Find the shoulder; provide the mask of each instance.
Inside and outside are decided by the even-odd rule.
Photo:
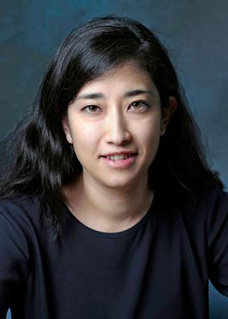
[[[224,191],[219,189],[218,187],[214,187],[214,188],[210,190],[204,191],[198,194],[196,198],[190,197],[184,200],[182,200],[180,206],[183,217],[190,218],[194,218],[194,216],[198,218],[207,219],[211,216],[215,214],[224,213],[224,214],[228,213],[228,193]]]
[[[206,209],[207,211],[205,227],[206,231],[208,259],[209,268],[209,275],[210,279],[215,287],[224,295],[228,296],[228,235],[228,195],[226,192],[215,189],[211,193],[206,202],[207,204]]]
[[[228,235],[228,196],[227,192],[221,190],[217,187],[213,188],[213,189],[199,193],[197,199],[189,198],[187,200],[183,200],[181,205],[177,205],[175,211],[184,243],[188,242],[190,247],[194,251],[194,255],[198,261],[200,257],[202,265],[206,264],[208,275],[214,286],[222,293],[228,296]]]
[[[172,210],[175,219],[180,226],[182,231],[184,230],[196,245],[202,244],[204,246],[210,247],[213,243],[216,237],[224,231],[228,231],[228,194],[217,187],[210,190],[204,191],[198,194],[197,198],[189,197],[184,199],[182,198],[178,203],[174,204],[174,209]]]
[[[19,196],[9,199],[0,200],[0,276],[0,302],[5,299],[9,302],[17,286],[21,283],[26,281],[30,270],[30,262],[32,254],[34,255],[37,241],[37,225],[36,218],[32,216],[37,214],[36,201],[35,197],[27,196]]]
[[[1,199],[0,202],[0,216],[4,216],[9,218],[7,219],[19,220],[17,221],[30,218],[35,218],[38,212],[38,206],[39,208],[37,196],[33,195],[26,195],[22,194],[8,199]]]
[[[219,208],[228,208],[228,193],[224,191],[219,189],[218,187],[215,187],[211,190],[206,192],[205,191],[199,199],[200,206],[205,206],[208,210]]]
[[[38,206],[38,200],[36,196],[19,195],[9,199],[4,199],[0,200],[0,231],[1,235],[5,241],[7,237],[16,240],[20,238],[24,240],[28,239],[36,230],[40,226]]]

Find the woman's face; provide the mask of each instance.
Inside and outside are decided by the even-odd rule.
[[[133,187],[141,181],[148,179],[148,170],[156,155],[159,144],[160,136],[164,134],[169,115],[162,116],[159,93],[148,74],[143,70],[134,62],[129,62],[106,73],[102,76],[91,81],[85,84],[79,92],[73,101],[69,104],[67,114],[63,120],[63,126],[68,143],[73,144],[76,155],[82,166],[83,170],[83,179],[92,183],[98,183],[104,186],[114,188],[125,188]]]

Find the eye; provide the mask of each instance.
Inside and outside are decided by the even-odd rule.
[[[102,112],[102,110],[99,106],[93,105],[88,105],[82,108],[82,110],[83,112],[88,113],[98,113]]]
[[[143,101],[133,101],[135,102],[131,103],[129,107],[130,111],[143,112],[147,110],[151,107],[148,103],[149,102]]]

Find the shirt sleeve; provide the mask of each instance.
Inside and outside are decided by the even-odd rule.
[[[23,223],[20,223],[20,218],[17,211],[12,212],[13,207],[8,207],[5,205],[0,204],[0,319],[5,318],[7,310],[10,308],[23,285],[25,281],[28,274],[28,261],[29,251],[28,244],[26,238],[25,232],[23,230]]]
[[[228,297],[228,194],[217,190],[211,194],[213,195],[209,198],[208,217],[207,222],[208,242],[209,264],[209,277],[211,281],[217,290]]]

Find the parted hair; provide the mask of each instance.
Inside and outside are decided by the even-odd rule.
[[[199,190],[210,188],[216,186],[223,187],[217,173],[211,170],[207,163],[199,142],[199,130],[188,108],[174,68],[166,50],[159,40],[156,35],[139,22],[125,17],[107,16],[100,18],[96,18],[73,30],[63,42],[52,61],[44,77],[35,100],[33,108],[25,120],[18,126],[10,137],[9,164],[1,178],[0,187],[0,198],[8,198],[20,193],[36,193],[39,199],[41,215],[45,220],[49,220],[57,232],[61,229],[62,216],[60,207],[66,200],[62,192],[63,186],[79,176],[82,172],[82,168],[71,146],[66,140],[62,127],[62,118],[66,113],[68,106],[84,84],[125,62],[132,60],[136,61],[151,77],[160,94],[162,111],[169,106],[169,96],[173,96],[177,101],[177,108],[172,117],[165,134],[161,139],[157,155],[149,170],[149,184],[177,200],[186,195],[195,196]]]

